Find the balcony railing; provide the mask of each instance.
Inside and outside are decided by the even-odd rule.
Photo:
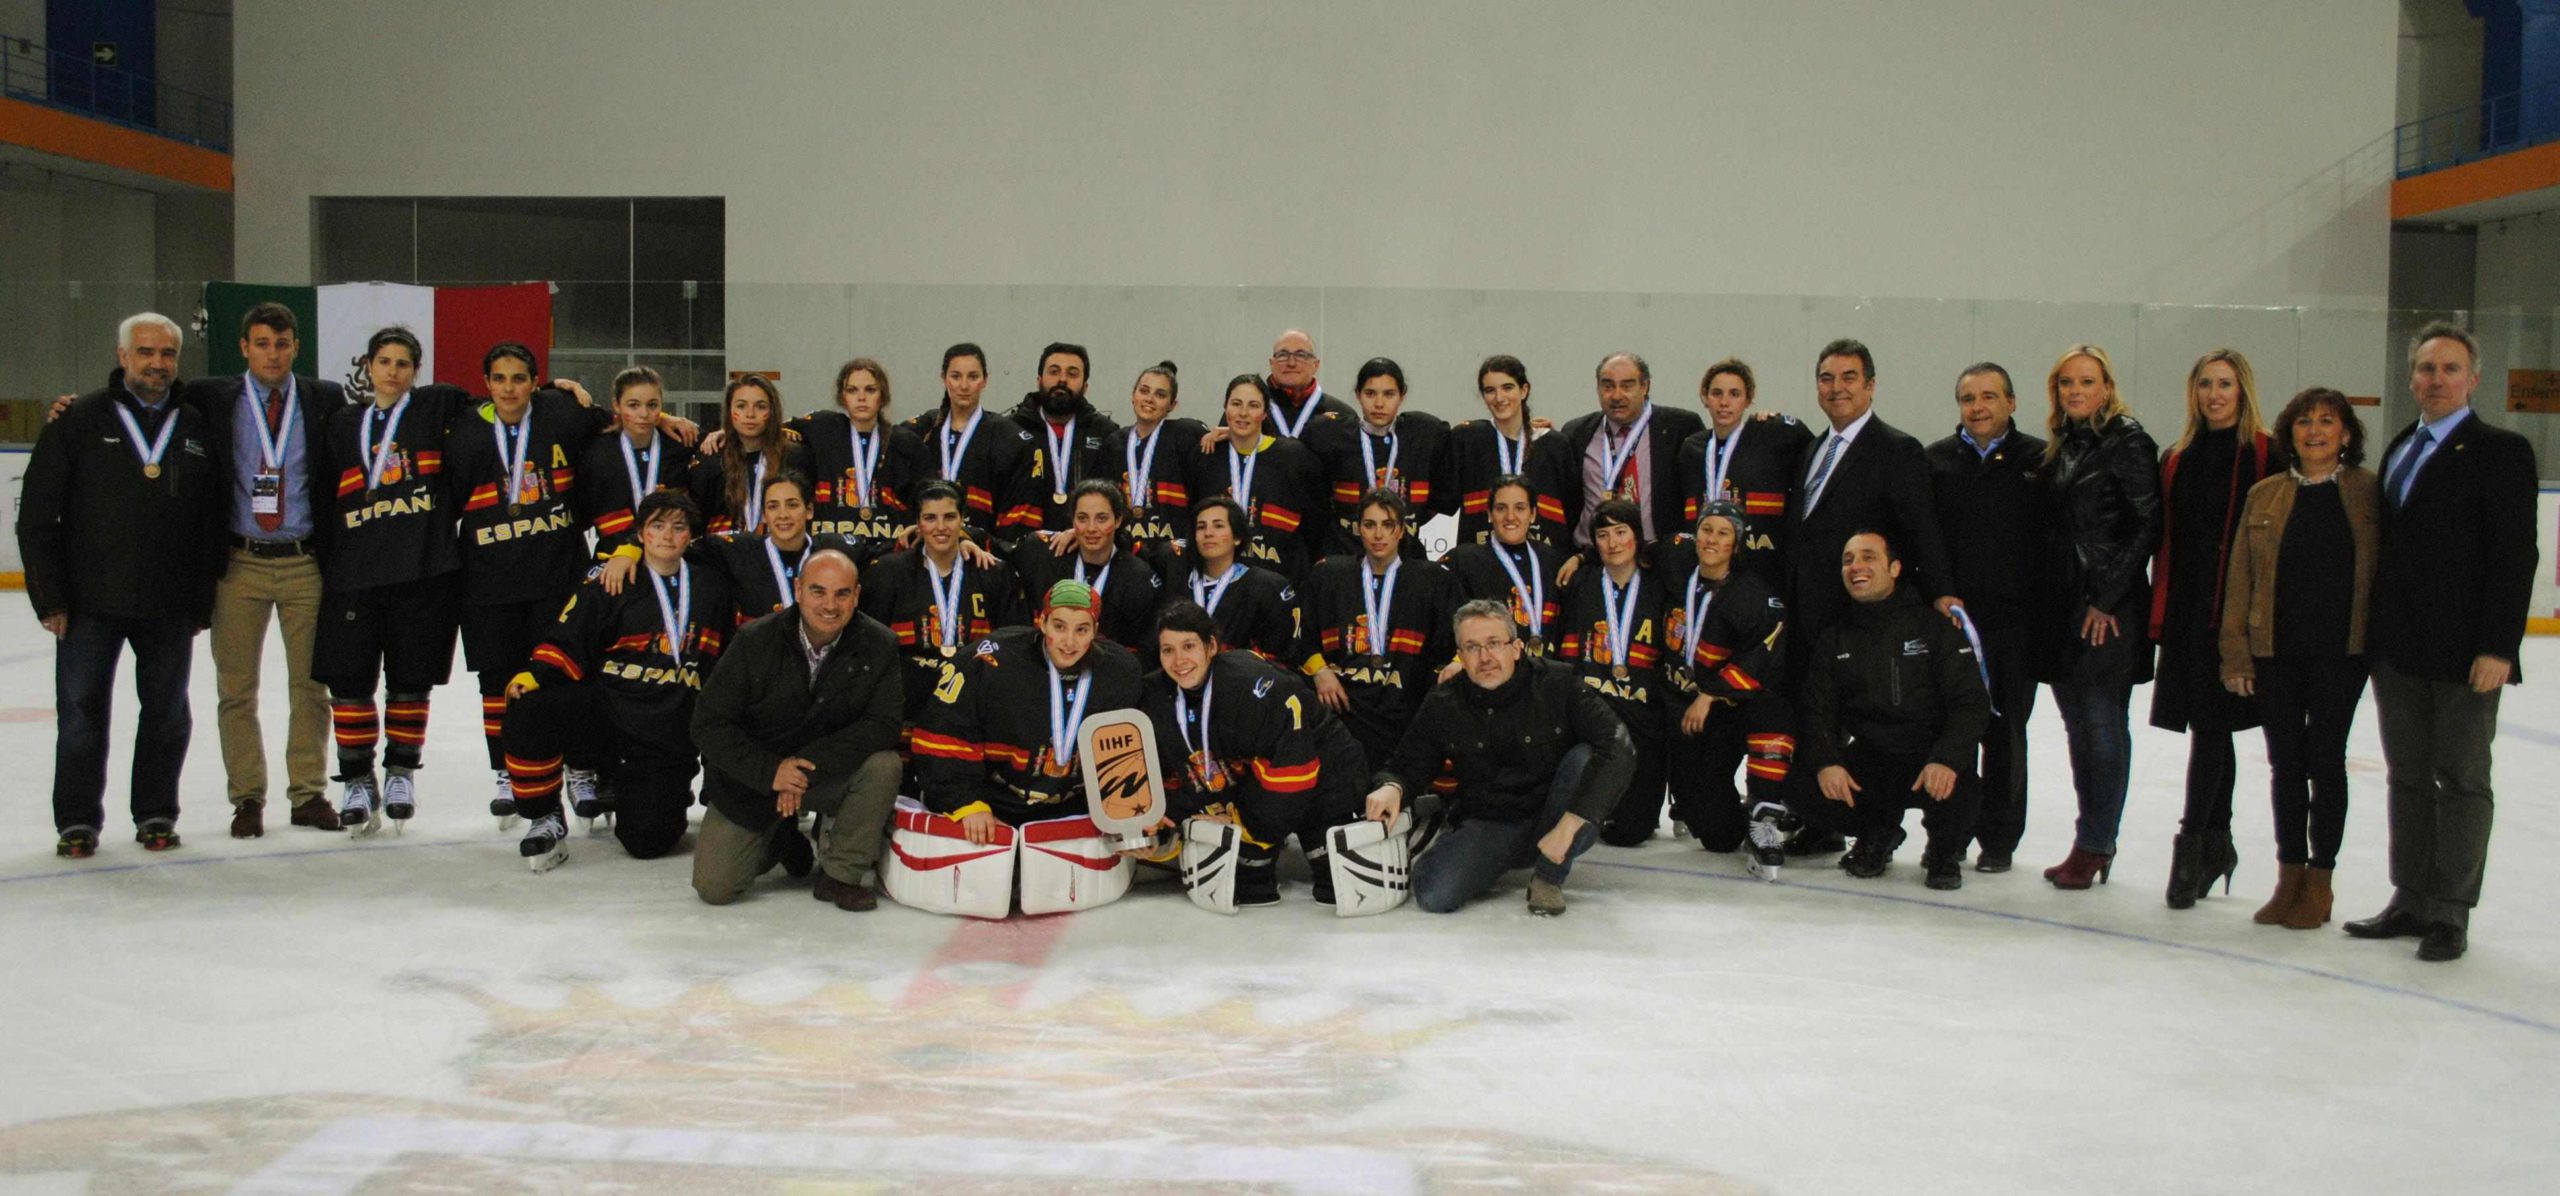
[[[232,106],[227,100],[158,82],[150,77],[51,49],[30,40],[0,36],[0,94],[10,99],[32,102],[227,153],[232,144]]]

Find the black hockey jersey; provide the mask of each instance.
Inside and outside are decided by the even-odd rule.
[[[740,501],[733,505],[728,494],[728,476],[725,462],[720,454],[702,455],[692,464],[688,484],[689,491],[704,515],[706,535],[739,530],[753,531],[761,525],[761,485],[772,474],[762,453],[748,454],[745,468],[750,472]],[[782,468],[810,476],[811,461],[807,446],[786,425],[780,432],[784,439],[780,455]]]
[[[1008,824],[1082,814],[1087,809],[1080,767],[1073,758],[1079,719],[1072,712],[1081,686],[1083,714],[1137,707],[1143,695],[1137,662],[1126,653],[1089,649],[1072,674],[1059,677],[1064,708],[1053,702],[1052,673],[1040,633],[1036,628],[1007,628],[978,643],[943,680],[912,738],[913,753],[923,805],[954,819],[984,807]],[[1052,741],[1062,725],[1065,736],[1063,753]]]
[[[1496,424],[1487,418],[1462,422],[1451,429],[1448,476],[1456,495],[1458,516],[1457,543],[1463,545],[1491,540],[1490,497],[1495,483],[1506,474],[1517,473],[1531,481],[1535,510],[1530,531],[1532,539],[1568,546],[1572,538],[1562,495],[1580,484],[1569,453],[1553,435],[1534,435],[1524,451],[1517,442],[1503,439]]]
[[[612,412],[581,405],[564,391],[538,390],[517,425],[502,425],[493,402],[480,401],[457,421],[445,457],[454,492],[463,496],[459,538],[466,603],[499,604],[561,599],[576,587],[592,564],[584,525],[575,508],[580,478],[577,467],[598,434],[612,426]],[[513,467],[519,459],[524,469],[518,478]]]
[[[981,405],[974,421],[957,429],[947,427],[948,402],[903,424],[917,435],[922,445],[925,477],[956,482],[964,491],[963,518],[973,538],[983,544],[1011,546],[1012,542],[1035,528],[1048,481],[1034,435],[1006,417]]]
[[[865,565],[896,548],[895,539],[916,524],[912,498],[916,486],[932,476],[923,442],[908,426],[876,423],[874,432],[861,437],[860,453],[866,463],[857,468],[855,432],[850,418],[840,411],[825,411],[793,422],[809,452],[814,486],[811,531],[841,537],[852,546],[857,564]]]
[[[689,491],[696,451],[663,432],[653,432],[649,446],[634,446],[623,432],[598,436],[585,450],[576,497],[583,517],[596,533],[594,551],[598,559],[612,555],[617,548],[638,542],[634,513],[648,493],[666,489]]]
[[[719,571],[732,596],[736,623],[741,624],[792,605],[797,577],[811,552],[830,548],[853,555],[854,545],[838,536],[805,532],[797,549],[784,550],[774,545],[767,534],[731,532],[703,541],[705,562]]]
[[[1358,424],[1361,418],[1359,410],[1349,402],[1325,392],[1320,383],[1312,385],[1304,402],[1294,400],[1266,376],[1264,382],[1272,400],[1266,415],[1266,433],[1287,439],[1302,440],[1317,434],[1317,427],[1327,421],[1340,421],[1347,424]]]
[[[1363,745],[1380,745],[1375,753],[1382,756],[1402,734],[1424,696],[1436,682],[1436,672],[1456,655],[1451,619],[1458,602],[1455,579],[1437,563],[1404,561],[1393,571],[1393,593],[1386,596],[1383,653],[1373,633],[1363,594],[1384,587],[1384,579],[1372,580],[1365,571],[1367,557],[1346,555],[1319,564],[1301,589],[1304,614],[1299,661],[1301,671],[1310,676],[1329,666],[1335,668],[1353,703],[1344,720]]]
[[[1095,587],[1101,600],[1098,635],[1139,655],[1141,662],[1151,668],[1156,655],[1152,627],[1167,594],[1157,568],[1125,549],[1117,549],[1106,564],[1098,568],[1084,561],[1080,553],[1056,554],[1050,544],[1029,536],[1017,547],[1012,558],[1023,595],[1019,609],[1028,617],[1039,610],[1054,583],[1071,578]]]
[[[439,576],[458,570],[457,507],[446,466],[449,435],[472,401],[462,389],[441,384],[418,387],[387,411],[370,402],[341,408],[330,416],[326,448],[330,475],[336,479],[335,500],[318,517],[336,519],[329,556],[323,563],[325,588],[345,592]]]
[[[957,557],[954,566],[960,570],[957,619],[947,626],[935,601],[930,561],[921,548],[890,552],[861,573],[860,610],[889,628],[906,665],[906,724],[912,729],[944,673],[975,645],[1002,627],[1027,623],[1013,571],[1001,563],[986,570]]]
[[[1333,546],[1321,465],[1311,450],[1296,441],[1266,435],[1255,453],[1240,453],[1232,446],[1221,446],[1199,467],[1199,497],[1229,497],[1247,510],[1248,534],[1239,537],[1239,556],[1296,582],[1304,578],[1312,564],[1330,553]]]
[[[1233,806],[1242,791],[1303,797],[1331,785],[1365,786],[1367,767],[1358,744],[1320,702],[1303,679],[1250,653],[1228,650],[1212,660],[1205,686],[1185,694],[1162,672],[1147,678],[1144,708],[1154,725],[1169,817],[1178,821],[1223,804]],[[1246,827],[1258,842],[1274,842],[1290,828]]]
[[[644,565],[616,596],[607,594],[598,578],[582,583],[534,649],[526,671],[538,686],[596,683],[606,695],[618,727],[655,742],[689,743],[693,702],[733,628],[733,601],[722,576],[688,558],[677,578],[660,578]],[[682,652],[670,652],[666,628],[669,615],[682,624]],[[690,580],[689,610],[683,591]]]
[[[1116,479],[1121,471],[1105,458],[1104,446],[1119,429],[1118,423],[1086,401],[1080,402],[1078,411],[1064,423],[1052,423],[1041,409],[1037,392],[1027,396],[1007,415],[1015,424],[1033,435],[1045,485],[1032,493],[1037,506],[1037,521],[1029,526],[1035,530],[1065,531],[1072,519],[1066,496],[1078,482],[1095,477]]]
[[[1188,599],[1208,610],[1218,627],[1222,644],[1292,668],[1297,663],[1293,655],[1301,632],[1296,588],[1276,572],[1240,561],[1232,562],[1227,572],[1205,577],[1188,554],[1178,554],[1167,561],[1165,600]]]
[[[1814,435],[1792,416],[1779,414],[1744,418],[1727,438],[1718,442],[1712,427],[1683,440],[1677,461],[1683,496],[1683,534],[1693,531],[1702,505],[1720,498],[1742,506],[1752,529],[1734,553],[1737,567],[1776,578],[1785,576],[1781,539],[1802,471],[1802,454]],[[1715,475],[1717,493],[1707,493],[1711,473]]]
[[[1693,563],[1664,594],[1666,629],[1663,641],[1667,657],[1676,663],[1667,671],[1672,689],[1685,699],[1702,692],[1724,704],[1742,705],[1777,684],[1784,674],[1783,638],[1787,613],[1773,578],[1735,568],[1721,584],[1700,577]],[[1694,607],[1699,611],[1695,635],[1691,634],[1688,611]]]
[[[1622,659],[1609,637],[1610,624],[1604,611],[1607,571],[1598,565],[1588,565],[1579,572],[1564,596],[1561,628],[1562,638],[1555,655],[1575,668],[1578,677],[1610,699],[1634,732],[1639,711],[1650,711],[1661,698],[1663,655],[1665,591],[1651,571],[1640,567],[1630,576],[1635,592],[1626,620],[1631,623]],[[1615,592],[1619,602],[1628,602],[1623,588]]]
[[[1427,413],[1405,411],[1398,414],[1386,436],[1378,436],[1364,421],[1330,422],[1311,430],[1306,444],[1317,453],[1325,470],[1337,552],[1359,552],[1357,528],[1359,499],[1371,488],[1384,487],[1396,490],[1408,502],[1407,556],[1423,553],[1420,535],[1423,523],[1436,514],[1456,510],[1454,488],[1444,483],[1448,470],[1450,441],[1447,423]]]
[[[1442,561],[1456,579],[1462,600],[1486,599],[1504,603],[1511,612],[1515,631],[1528,655],[1543,656],[1555,649],[1561,636],[1564,587],[1556,577],[1568,553],[1552,544],[1533,539],[1515,548],[1490,539],[1479,543],[1462,543]],[[1519,573],[1516,583],[1511,571]]]
[[[1119,478],[1133,513],[1124,531],[1141,557],[1157,558],[1189,538],[1192,531],[1195,472],[1213,459],[1200,453],[1197,447],[1209,429],[1194,420],[1167,417],[1152,434],[1142,435],[1133,427],[1118,428],[1104,441],[1098,468]]]

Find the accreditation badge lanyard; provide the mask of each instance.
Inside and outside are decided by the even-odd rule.
[[[384,423],[381,439],[377,444],[372,435],[374,419],[381,412],[379,407],[368,407],[360,421],[359,432],[359,452],[365,463],[368,489],[379,487],[396,441],[400,424],[412,397],[405,394],[390,410]]]
[[[1302,439],[1304,428],[1317,408],[1323,395],[1320,385],[1312,387],[1305,403],[1301,408],[1294,426],[1290,424],[1285,412],[1277,411],[1272,412],[1272,422],[1280,432],[1293,439]]]
[[[944,579],[935,574],[929,557],[924,563],[932,598],[939,616],[939,630],[941,654],[947,657],[956,654],[959,638],[959,611],[963,588],[964,558],[955,555],[948,577],[947,592]]]
[[[1601,577],[1601,594],[1607,626],[1608,643],[1615,677],[1622,680],[1629,675],[1628,650],[1635,623],[1635,607],[1642,574],[1632,574],[1623,591],[1613,592],[1617,589],[1604,572]]]
[[[1367,629],[1369,654],[1382,660],[1387,656],[1390,634],[1387,621],[1402,563],[1401,557],[1390,565],[1383,577],[1375,574],[1371,562],[1364,556],[1362,566],[1364,608],[1368,621]]]
[[[1253,510],[1252,489],[1260,458],[1260,451],[1248,454],[1240,453],[1231,443],[1227,449],[1230,478],[1230,496],[1250,514]]]
[[[1091,690],[1092,674],[1090,668],[1081,674],[1071,688],[1065,682],[1052,660],[1047,665],[1050,693],[1051,760],[1056,767],[1064,768],[1075,756],[1075,735],[1082,722]]]
[[[1190,588],[1194,598],[1208,613],[1215,614],[1218,606],[1229,586],[1245,573],[1245,566],[1240,562],[1234,562],[1213,585],[1204,585],[1202,578],[1196,572],[1190,580]]]
[[[501,418],[493,418],[492,427],[497,450],[506,478],[506,500],[512,509],[521,505],[526,495],[525,474],[531,439],[531,414],[529,409],[524,418],[513,429],[513,450],[510,450],[510,426]]]
[[[968,426],[965,430],[955,432],[950,426],[947,412],[944,426],[938,438],[943,480],[958,482],[960,465],[965,461],[969,446],[981,424],[985,413],[982,407],[973,412]]]
[[[280,429],[271,429],[263,413],[263,403],[257,417],[251,421],[256,428],[262,457],[263,472],[281,475],[285,449],[289,442],[294,428],[299,422],[298,394],[289,378],[286,383],[282,425]]]
[[[1705,502],[1713,502],[1722,499],[1729,476],[1730,465],[1744,431],[1744,425],[1738,422],[1734,429],[1720,442],[1710,435],[1705,454]]]
[[[1493,544],[1493,554],[1511,580],[1515,592],[1524,597],[1529,637],[1543,639],[1543,616],[1544,596],[1543,577],[1534,555],[1535,549],[1525,542],[1520,546],[1529,566],[1525,579],[1520,567],[1514,563],[1501,544]]]
[[[1622,474],[1630,463],[1638,446],[1644,443],[1653,411],[1649,403],[1644,414],[1627,429],[1615,450],[1610,449],[1603,433],[1603,474],[1606,486],[1613,490],[1617,487]]]
[[[785,606],[791,601],[792,585],[801,566],[796,562],[786,569],[780,550],[768,536],[762,544],[780,601]],[[800,560],[805,561],[809,545],[804,544]]]
[[[1044,420],[1043,434],[1049,446],[1052,477],[1053,501],[1063,501],[1071,485],[1070,472],[1071,457],[1076,441],[1077,420],[1070,418],[1062,428]]]
[[[1531,437],[1527,417],[1524,411],[1522,419],[1523,431],[1516,442],[1503,434],[1498,424],[1493,425],[1494,443],[1497,453],[1497,477],[1518,475],[1523,472]]]
[[[760,530],[762,525],[761,512],[767,469],[765,454],[758,451],[752,469],[751,489],[743,516],[743,526],[746,531],[753,532]]]
[[[1087,565],[1080,554],[1075,560],[1074,568],[1077,580],[1089,586],[1097,600],[1103,596],[1108,577],[1113,566],[1111,562],[1103,565],[1088,578]]]
[[[1701,621],[1711,608],[1717,591],[1703,586],[1703,574],[1693,573],[1684,602],[1684,633],[1686,640],[1684,647],[1687,658],[1694,661],[1699,653]]]
[[[1976,626],[1963,606],[1959,604],[1951,608],[1949,613],[1962,632],[1976,657],[1978,674],[1985,688],[1986,702],[1991,703],[1990,712],[1995,718],[2001,715],[1992,696],[1992,685],[1988,667],[1988,661]]]
[[[646,466],[644,471],[641,462],[644,458],[636,455],[627,436],[620,435],[616,437],[624,461],[634,509],[651,493],[657,489],[660,470],[662,439],[653,429],[645,458]]]
[[[1395,473],[1400,453],[1400,438],[1391,426],[1383,438],[1387,443],[1387,460],[1383,471],[1377,466],[1374,455],[1373,440],[1378,439],[1364,429],[1359,439],[1364,468],[1364,476],[1370,485],[1384,488],[1391,485],[1391,478]]]
[[[690,623],[691,597],[690,565],[680,561],[674,585],[678,593],[674,604],[670,603],[666,580],[652,576],[652,591],[661,612],[667,653],[676,667],[681,668],[684,663],[684,637]]]
[[[1152,467],[1162,430],[1160,422],[1157,431],[1141,437],[1133,427],[1125,446],[1127,472],[1124,488],[1134,509],[1143,510],[1153,505],[1155,497],[1152,475]]]
[[[164,415],[158,435],[145,447],[145,439],[135,418],[125,403],[117,401],[114,405],[117,414],[130,435],[134,452],[142,464],[144,477],[157,479],[163,470],[160,463],[166,452],[178,421],[176,409],[168,409]],[[169,401],[164,399],[164,408]]]
[[[850,452],[856,483],[855,502],[848,504],[858,509],[867,510],[874,505],[873,499],[878,462],[884,438],[882,431],[875,427],[866,447],[864,433],[858,428],[849,428]]]

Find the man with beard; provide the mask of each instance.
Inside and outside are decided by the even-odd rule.
[[[109,388],[77,399],[42,432],[27,467],[17,526],[29,597],[42,626],[56,639],[55,686],[58,717],[53,793],[58,855],[74,859],[94,856],[104,815],[110,701],[117,662],[127,644],[134,650],[139,709],[130,800],[137,841],[154,853],[177,847],[178,781],[192,726],[186,695],[195,633],[207,624],[223,562],[224,480],[203,414],[171,399],[183,333],[166,316],[145,312],[125,319],[118,330],[119,377]]]
[[[1692,527],[1706,507],[1719,502],[1734,504],[1749,521],[1754,533],[1735,550],[1735,566],[1777,580],[1785,577],[1782,547],[1775,533],[1783,528],[1805,448],[1813,435],[1791,415],[1753,415],[1757,383],[1748,364],[1729,357],[1708,367],[1699,388],[1709,427],[1681,443],[1678,468],[1684,499],[1682,521]]]
[[[1579,463],[1578,484],[1565,491],[1566,516],[1577,547],[1590,548],[1592,516],[1602,501],[1620,497],[1636,504],[1640,519],[1637,533],[1646,547],[1680,530],[1683,482],[1678,467],[1680,445],[1703,430],[1703,420],[1689,412],[1650,403],[1650,366],[1637,354],[1617,351],[1603,358],[1594,374],[1601,410],[1574,419],[1557,433],[1572,460]]]
[[[1045,474],[1048,486],[1036,496],[1040,520],[1032,526],[1049,542],[1067,530],[1071,518],[1070,495],[1076,483],[1091,477],[1111,477],[1111,470],[1103,461],[1103,447],[1120,425],[1092,405],[1086,397],[1090,364],[1085,347],[1058,341],[1042,349],[1036,385],[1009,414],[1014,423],[1034,436],[1041,463],[1034,470]]]

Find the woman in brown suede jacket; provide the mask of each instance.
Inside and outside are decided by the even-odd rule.
[[[2345,757],[2347,735],[2367,680],[2365,650],[2368,603],[2379,540],[2379,481],[2363,467],[2364,429],[2342,393],[2317,386],[2295,396],[2273,425],[2291,466],[2251,487],[2231,549],[2219,646],[2223,683],[2234,694],[2254,697],[2263,724],[2272,776],[2279,878],[2274,897],[2253,916],[2257,923],[2312,930],[2326,923],[2332,904],[2331,877],[2345,825],[2348,796]]]

